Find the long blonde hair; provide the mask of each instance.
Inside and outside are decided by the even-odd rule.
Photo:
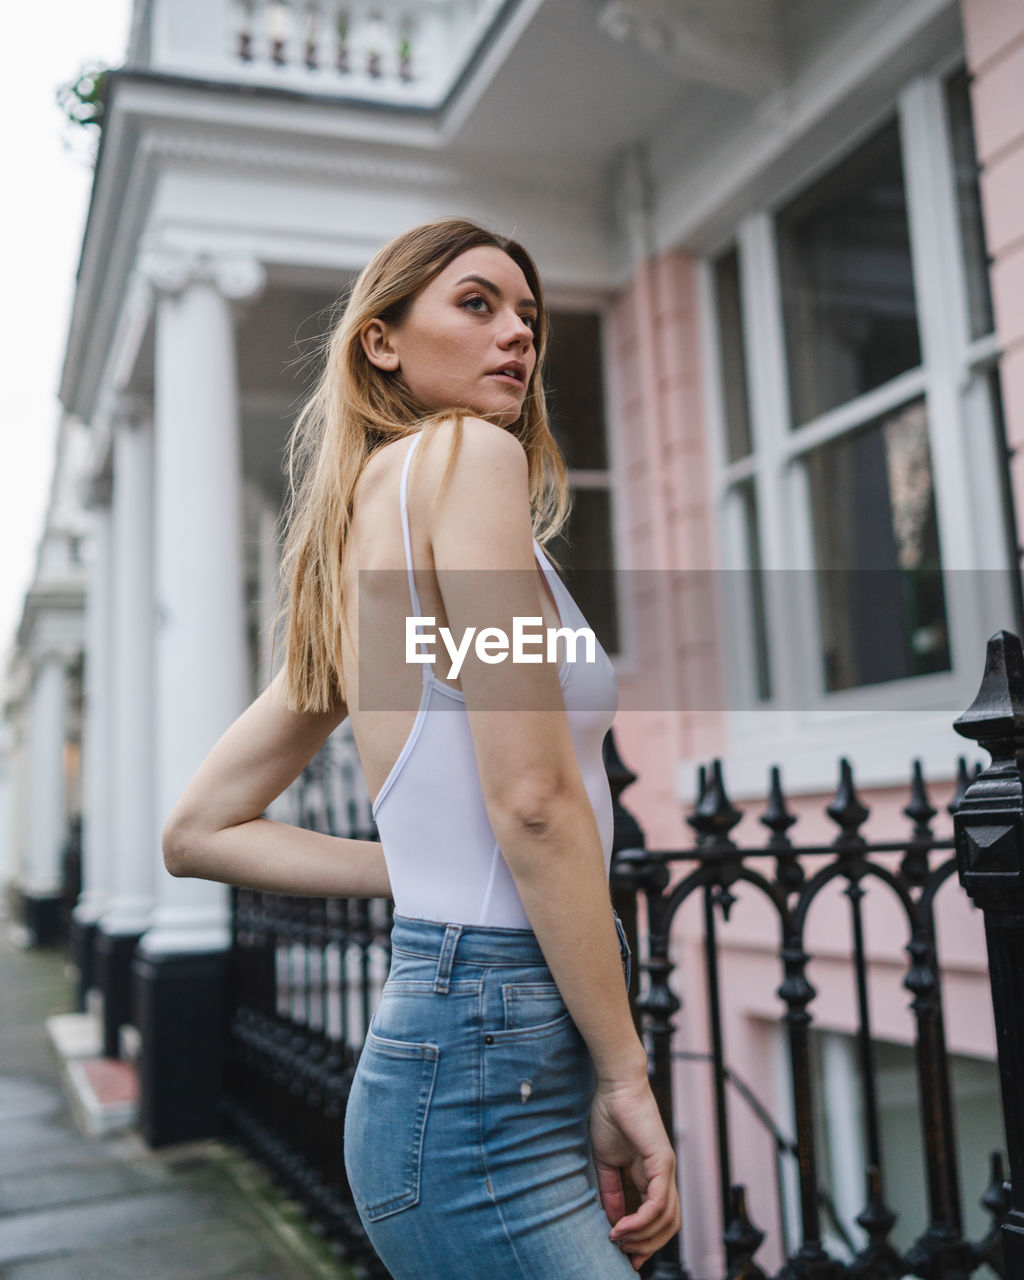
[[[287,455],[288,493],[281,575],[282,603],[276,620],[288,616],[284,687],[286,701],[297,712],[326,712],[346,699],[342,671],[343,559],[353,514],[352,495],[365,465],[380,447],[420,429],[429,431],[454,418],[455,428],[445,470],[434,501],[448,480],[462,437],[464,405],[427,414],[400,374],[380,371],[367,358],[359,335],[374,317],[396,326],[402,322],[418,293],[460,254],[479,245],[501,249],[520,267],[538,304],[537,359],[520,418],[508,428],[521,442],[527,455],[533,534],[542,545],[560,532],[571,506],[565,463],[549,428],[541,376],[548,329],[540,280],[533,260],[521,245],[462,218],[444,218],[415,227],[382,247],[355,281],[340,319],[326,340],[322,372],[291,433]]]

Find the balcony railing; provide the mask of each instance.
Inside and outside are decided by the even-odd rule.
[[[201,6],[179,0],[153,0],[133,43],[133,59],[158,70],[210,79],[266,85],[384,105],[431,110],[439,107],[486,44],[514,0],[205,0]]]
[[[720,763],[705,775],[698,804],[687,820],[697,837],[691,848],[652,851],[622,797],[635,780],[607,737],[604,758],[616,806],[612,893],[635,955],[630,997],[648,1048],[652,1084],[669,1133],[675,1131],[675,1061],[697,1059],[710,1063],[717,1159],[698,1175],[718,1190],[723,1280],[768,1280],[759,1255],[766,1234],[748,1212],[746,1188],[734,1180],[732,1095],[753,1110],[776,1144],[779,1224],[775,1253],[785,1259],[776,1280],[889,1280],[912,1275],[928,1280],[966,1280],[976,1272],[1024,1280],[1024,1023],[1024,774],[1024,653],[1017,638],[1002,632],[990,642],[985,678],[974,705],[955,723],[959,732],[983,745],[993,761],[971,779],[963,762],[950,809],[955,839],[932,830],[936,813],[916,765],[904,809],[910,828],[884,842],[869,842],[860,831],[868,818],[846,761],[826,815],[835,829],[832,839],[798,844],[776,769],[761,821],[770,833],[763,844],[742,848],[730,836],[743,816],[727,797]],[[345,1176],[341,1141],[349,1086],[389,965],[390,901],[328,901],[235,890],[234,905],[234,1009],[230,1027],[232,1072],[225,1109],[235,1134],[307,1208],[343,1258],[366,1280],[386,1280],[387,1274],[363,1233]],[[959,871],[961,884],[985,915],[1005,1123],[1007,1170],[1000,1133],[991,1133],[989,1186],[960,1187],[954,1100],[945,1034],[941,956],[935,909],[936,894]],[[848,900],[851,944],[845,961],[855,989],[856,1044],[860,1061],[865,1189],[863,1207],[852,1222],[839,1220],[817,1165],[822,1136],[812,1100],[816,1050],[812,1032],[820,1012],[807,974],[816,949],[805,927],[816,901],[838,884]],[[913,1243],[897,1247],[891,1182],[886,1181],[866,930],[877,905],[892,906],[909,960],[902,978],[912,1019],[921,1155],[927,1193],[924,1220],[907,1222]],[[789,1052],[794,1133],[786,1133],[742,1080],[731,1061],[725,1012],[736,994],[721,980],[725,933],[734,903],[751,894],[768,905],[776,921],[777,1015]],[[376,836],[352,743],[337,735],[282,800],[281,816],[317,829],[364,839]],[[694,1053],[679,1043],[671,926],[688,899],[702,906],[707,1052]],[[687,1242],[675,1237],[641,1271],[652,1280],[709,1280],[686,1266]],[[797,1168],[796,1238],[787,1229],[783,1164]],[[968,1237],[962,1203],[973,1192],[988,1214],[988,1226]],[[825,1227],[845,1243],[838,1253],[829,1248]]]

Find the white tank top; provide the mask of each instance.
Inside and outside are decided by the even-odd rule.
[[[486,814],[464,695],[435,677],[431,664],[424,663],[421,698],[412,729],[372,808],[385,858],[396,910],[404,915],[438,921],[511,928],[532,927]],[[595,815],[607,870],[610,865],[613,834],[612,800],[602,757],[602,744],[619,704],[614,666],[598,641],[595,663],[585,662],[585,646],[578,645],[578,661],[561,663],[560,681],[572,738],[583,781]],[[562,626],[577,629],[589,624],[534,538],[535,555],[550,584]],[[413,571],[407,500],[409,466],[420,437],[417,433],[407,452],[400,485],[401,513],[409,589],[414,616],[422,616]]]

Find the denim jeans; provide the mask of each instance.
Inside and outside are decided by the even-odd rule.
[[[636,1274],[624,1254],[608,1239],[609,1223],[599,1201],[589,1137],[589,1113],[596,1081],[590,1054],[564,1003],[532,931],[441,923],[395,914],[392,938],[392,966],[355,1072],[345,1118],[344,1155],[351,1191],[370,1240],[395,1280],[626,1280]],[[616,915],[625,980],[629,981],[630,955],[622,925]]]

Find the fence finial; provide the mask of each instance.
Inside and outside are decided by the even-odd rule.
[[[711,778],[706,784],[695,810],[686,820],[698,834],[698,842],[701,847],[713,847],[724,852],[734,846],[729,833],[742,819],[744,813],[731,804],[725,788],[721,758],[716,758],[712,764]]]
[[[961,735],[977,740],[993,760],[971,783],[953,818],[960,885],[984,913],[1010,1177],[1009,1208],[999,1230],[1005,1277],[1024,1277],[1024,1083],[1024,1025],[1019,1014],[1024,1001],[1024,788],[1019,761],[1024,757],[1024,651],[1018,636],[1002,630],[989,639],[984,676],[977,695],[970,708],[953,723]]]
[[[985,670],[977,695],[969,708],[954,721],[954,729],[962,736],[973,739],[993,755],[993,760],[1005,758],[1015,747],[1024,747],[1024,653],[1019,637],[1003,629],[988,640]]]

